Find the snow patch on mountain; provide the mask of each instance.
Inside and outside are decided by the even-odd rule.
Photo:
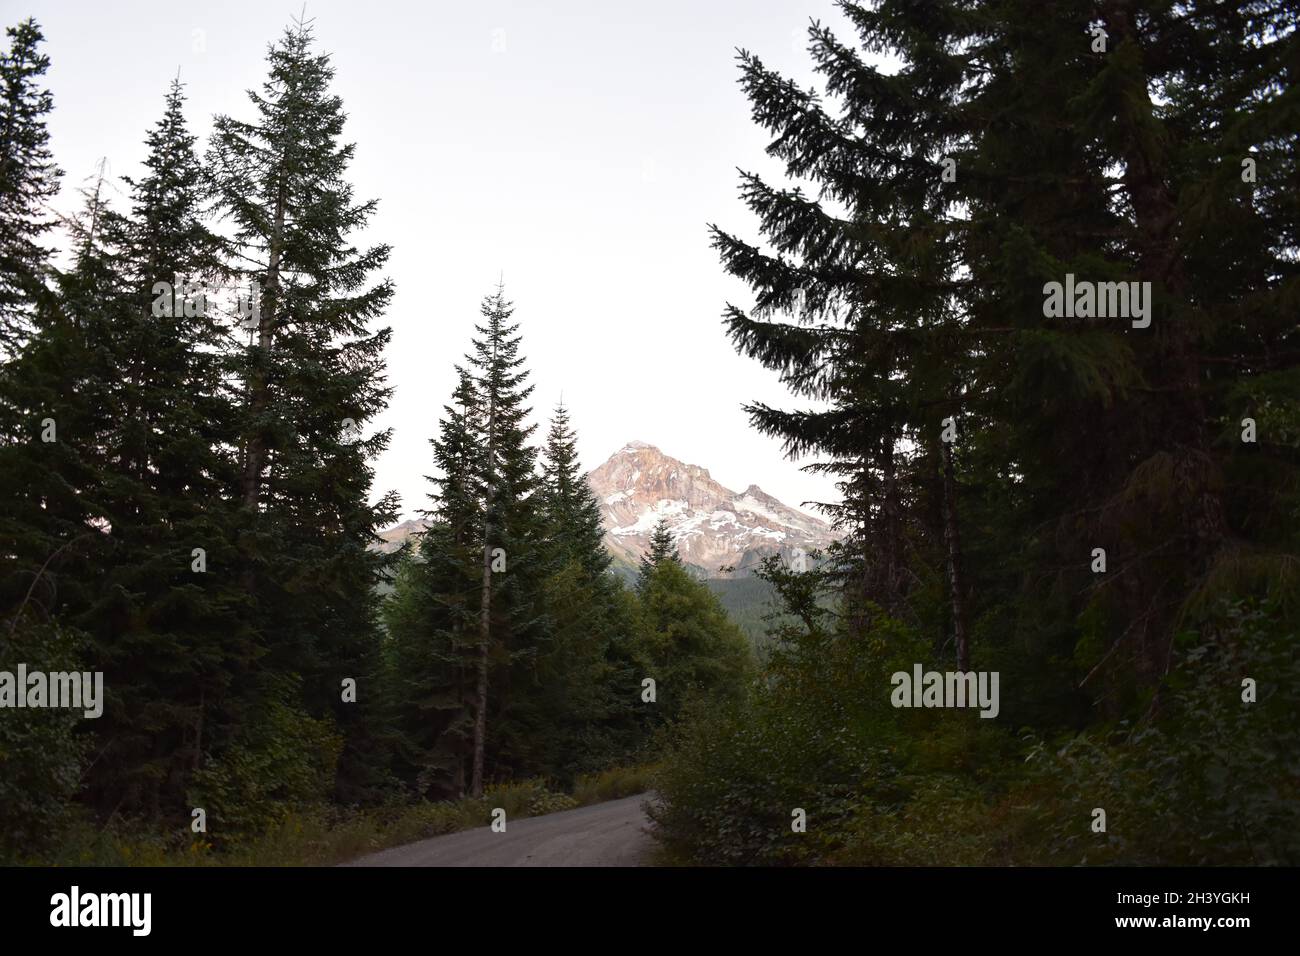
[[[613,553],[634,561],[647,551],[651,532],[661,518],[666,518],[682,559],[714,575],[731,566],[737,576],[750,575],[763,556],[825,549],[835,537],[827,523],[789,507],[752,484],[739,494],[713,480],[707,469],[680,461],[641,441],[629,442],[587,476],[600,503],[606,529],[606,544]]]
[[[764,556],[779,554],[788,559],[800,551],[823,550],[836,538],[827,522],[785,505],[753,484],[738,494],[713,480],[707,469],[672,458],[645,442],[632,440],[587,476],[602,513],[607,548],[614,554],[634,564],[648,549],[651,532],[661,518],[666,518],[682,559],[712,575],[749,576]],[[379,550],[392,551],[425,529],[423,520],[409,520],[380,533]]]

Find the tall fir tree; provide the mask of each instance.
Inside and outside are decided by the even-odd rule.
[[[45,206],[58,193],[61,171],[53,161],[45,118],[53,107],[52,95],[42,84],[50,59],[38,49],[45,37],[35,20],[30,18],[5,30],[9,48],[0,57],[0,356],[13,357],[29,335],[32,327],[31,312],[37,300],[47,295],[46,280],[50,251],[40,243],[54,223]]]
[[[834,511],[850,535],[839,553],[850,620],[867,627],[874,606],[933,630],[936,651],[979,660],[979,644],[963,652],[966,629],[1005,636],[1019,666],[1032,658],[1057,675],[1038,690],[1072,680],[1060,661],[1072,657],[1085,682],[1103,665],[1110,676],[1109,706],[1123,706],[1125,689],[1151,685],[1167,669],[1173,631],[1187,614],[1240,587],[1278,591],[1298,542],[1258,523],[1271,509],[1246,481],[1229,487],[1224,478],[1255,458],[1280,496],[1297,462],[1289,441],[1250,446],[1234,434],[1247,410],[1287,419],[1296,364],[1283,314],[1297,284],[1294,258],[1278,251],[1293,244],[1296,203],[1278,185],[1295,174],[1295,129],[1281,80],[1294,71],[1295,32],[1285,27],[1284,3],[1262,3],[1250,18],[1206,2],[1171,8],[1118,2],[1053,5],[1048,30],[1029,3],[970,13],[957,4],[839,4],[861,45],[845,44],[820,23],[809,28],[810,49],[826,93],[801,88],[742,52],[742,84],[789,177],[815,183],[816,197],[744,175],[743,192],[770,246],[764,249],[715,228],[714,239],[727,269],[755,289],[755,309],[729,308],[725,321],[738,349],[777,371],[798,397],[831,403],[793,411],[750,405],[754,426],[841,476],[845,503]],[[1151,282],[1148,320],[1048,317],[1046,284],[1068,275],[1096,282]],[[893,53],[902,66],[887,74],[863,53]],[[1100,546],[1110,557],[1105,578],[1090,572],[1089,557]]]
[[[477,459],[479,398],[468,371],[458,367],[458,384],[439,424],[439,434],[430,440],[436,473],[428,478],[432,485],[430,508],[423,512],[427,524],[414,552],[403,562],[384,613],[389,636],[390,680],[395,690],[394,711],[401,738],[396,756],[398,776],[420,793],[433,797],[458,798],[467,793],[473,752],[474,696],[478,667],[482,508]]]
[[[0,605],[4,610],[4,626],[0,633],[0,669],[13,673],[21,663],[32,671],[92,672],[103,669],[103,653],[82,627],[116,556],[103,501],[106,484],[105,444],[115,427],[109,390],[114,369],[104,348],[116,298],[114,265],[96,229],[105,214],[102,176],[84,193],[85,209],[68,223],[79,245],[72,270],[58,275],[51,295],[40,297],[32,314],[35,326],[18,357],[5,365],[2,385],[7,434],[17,437],[0,445],[0,482],[6,506],[0,510]],[[19,860],[58,843],[98,747],[91,735],[95,728],[75,714],[48,712],[5,723],[0,742],[0,778],[4,778],[0,855]]]
[[[241,273],[259,295],[246,311],[253,340],[236,368],[246,396],[240,431],[243,585],[259,609],[268,672],[301,678],[305,708],[316,717],[330,716],[346,731],[337,794],[348,802],[375,797],[383,775],[367,742],[380,664],[375,583],[387,559],[369,548],[379,528],[395,519],[397,498],[390,493],[371,505],[372,459],[388,445],[388,429],[365,436],[365,426],[385,406],[392,390],[385,383],[383,354],[392,330],[369,326],[384,313],[394,291],[388,279],[372,280],[390,254],[386,244],[357,250],[348,238],[370,221],[376,202],[356,202],[345,176],[355,146],[340,142],[346,117],[340,99],[329,90],[334,71],[328,55],[314,52],[310,22],[297,21],[268,52],[269,75],[261,93],[249,92],[256,116],[252,122],[217,116],[208,157],[221,210],[231,220],[238,256],[252,265]],[[358,682],[356,703],[346,701],[339,687],[348,679]]]
[[[511,706],[511,683],[535,659],[541,626],[536,584],[541,569],[537,560],[536,451],[528,442],[536,427],[526,421],[532,410],[525,404],[533,391],[520,349],[519,325],[510,323],[514,305],[505,299],[503,284],[484,298],[479,309],[482,317],[468,362],[479,401],[479,446],[477,469],[483,499],[479,638],[470,793],[476,797],[482,794],[487,768],[489,699],[493,656],[503,664],[494,698],[499,713]],[[495,728],[495,749],[502,760],[518,748],[512,738],[512,724]],[[510,570],[493,580],[503,561]]]
[[[550,636],[539,662],[537,741],[546,752],[540,757],[545,771],[567,782],[580,772],[600,769],[624,757],[635,744],[636,722],[628,720],[638,683],[629,667],[631,626],[620,594],[621,586],[608,571],[612,560],[604,545],[604,527],[599,505],[582,469],[577,453],[577,438],[567,409],[561,404],[555,408],[541,454],[541,484],[538,495],[543,524],[544,557],[548,571],[543,590]]]
[[[696,859],[785,861],[785,848],[737,849],[737,836],[772,803],[772,781],[793,780],[798,793],[872,809],[888,802],[896,837],[862,839],[852,824],[827,841],[863,861],[913,860],[940,820],[965,805],[932,861],[951,865],[954,845],[985,841],[974,858],[997,860],[1027,832],[1024,819],[984,834],[998,807],[1018,806],[1045,824],[1019,859],[1097,863],[1100,844],[1083,846],[1050,793],[1101,793],[1142,824],[1110,859],[1130,863],[1294,859],[1296,842],[1268,843],[1267,833],[1295,833],[1295,746],[1251,689],[1238,700],[1237,675],[1295,659],[1297,523],[1297,334],[1296,181],[1299,132],[1294,92],[1300,42],[1292,4],[1121,0],[988,3],[840,2],[847,32],[812,24],[808,39],[818,86],[804,89],[742,53],[742,86],[795,186],[776,188],[746,176],[743,193],[759,219],[762,244],[715,232],[725,267],[752,286],[755,308],[725,314],[736,345],[789,383],[804,408],[750,407],[753,424],[842,477],[845,543],[829,564],[802,575],[765,565],[787,614],[774,620],[777,653],[744,709],[696,720],[660,778],[660,830]],[[1001,673],[1000,716],[975,734],[958,714],[912,714],[875,691],[896,669],[929,656],[962,665]],[[1014,749],[1025,754],[1020,784],[1002,783]]]
[[[106,214],[105,185],[102,175],[83,193],[83,210],[66,222],[76,247],[72,269],[57,274],[53,296],[44,300],[35,313],[35,327],[21,354],[4,368],[3,388],[6,429],[18,438],[0,447],[0,474],[8,504],[3,513],[4,555],[7,567],[5,595],[12,628],[34,616],[51,616],[58,607],[85,608],[95,588],[95,569],[107,559],[91,560],[105,545],[104,470],[106,441],[116,426],[110,392],[114,369],[110,344],[112,318],[121,304],[116,257],[105,246],[101,227]]]
[[[234,510],[228,493],[235,483],[235,403],[225,378],[228,332],[201,290],[222,274],[221,242],[204,223],[204,176],[183,114],[184,90],[177,79],[166,94],[163,116],[147,134],[143,177],[129,180],[131,208],[126,216],[105,210],[102,228],[115,265],[111,289],[100,287],[93,310],[113,309],[95,350],[111,364],[106,402],[116,425],[104,436],[104,485],[100,498],[113,546],[112,563],[83,619],[114,691],[115,706],[96,728],[104,743],[90,782],[96,801],[107,807],[182,820],[188,813],[184,799],[190,775],[202,766],[206,752],[222,751],[241,718],[237,692],[258,652],[238,580],[238,556],[232,532]]]

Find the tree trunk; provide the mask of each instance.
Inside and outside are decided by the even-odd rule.
[[[1187,325],[1173,322],[1155,332],[1161,349],[1157,368],[1164,376],[1169,393],[1165,434],[1169,440],[1180,483],[1189,489],[1187,525],[1194,537],[1200,557],[1206,560],[1231,535],[1220,490],[1221,476],[1211,454],[1201,397],[1202,375]],[[1177,200],[1167,183],[1168,161],[1161,149],[1160,138],[1141,126],[1156,123],[1148,88],[1142,84],[1128,92],[1137,109],[1131,114],[1116,117],[1123,136],[1124,173],[1123,182],[1133,210],[1140,275],[1155,285],[1163,285],[1174,298],[1186,299],[1187,281],[1176,240]],[[1115,47],[1129,42],[1141,48],[1129,1],[1113,0],[1103,6],[1105,27],[1115,38]]]
[[[884,588],[883,592],[886,606],[892,614],[897,614],[903,603],[903,569],[902,524],[898,490],[895,429],[891,426],[882,438],[882,522],[884,541]]]
[[[203,730],[205,707],[205,689],[201,687],[198,711],[196,718],[194,753],[192,763],[192,770],[197,771],[201,768]]]
[[[273,345],[275,316],[280,280],[280,269],[286,208],[286,199],[283,185],[277,197],[273,228],[269,241],[269,254],[265,288],[261,297],[257,347],[263,351],[263,361]],[[257,425],[250,436],[246,451],[242,481],[243,503],[248,510],[256,511],[260,497],[261,475],[265,465],[267,452],[261,429]],[[248,404],[252,417],[258,419],[268,404],[267,384],[264,369],[258,365],[250,376]]]
[[[1203,575],[1232,535],[1222,494],[1224,480],[1221,467],[1212,451],[1202,396],[1203,376],[1190,323],[1173,318],[1139,333],[1152,336],[1147,372],[1157,390],[1159,425],[1164,450],[1172,461],[1181,514],[1172,531],[1190,537],[1192,575]],[[1188,302],[1188,283],[1178,242],[1178,197],[1171,187],[1170,162],[1159,131],[1144,69],[1128,75],[1128,87],[1118,92],[1133,105],[1116,116],[1124,165],[1123,184],[1133,211],[1134,241],[1140,279],[1150,281],[1153,291],[1163,288],[1174,302]],[[1128,42],[1141,49],[1141,36],[1134,18],[1134,4],[1128,0],[1109,0],[1102,7],[1103,22],[1116,50]],[[1152,622],[1147,617],[1135,636],[1140,662],[1153,682],[1168,669],[1170,642],[1161,635],[1151,642]],[[1147,589],[1160,586],[1159,582],[1149,581]],[[1153,699],[1153,709],[1160,699],[1158,694]]]
[[[495,404],[494,386],[489,382],[489,410],[485,499],[482,577],[477,679],[471,786],[471,797],[482,797],[488,694],[488,673],[490,630],[491,588],[491,511],[493,503]],[[496,343],[494,339],[493,346],[493,368],[496,360]]]
[[[479,635],[477,684],[476,691],[471,788],[471,797],[481,797],[483,790],[483,781],[488,691],[488,672],[490,628],[491,575],[489,534],[491,529],[490,520],[485,518],[485,537],[483,553],[483,567]]]
[[[956,490],[951,442],[943,442],[943,477],[944,535],[947,548],[950,595],[953,620],[953,631],[957,654],[958,670],[964,672],[970,671],[970,661],[961,566],[961,551],[957,515]]]

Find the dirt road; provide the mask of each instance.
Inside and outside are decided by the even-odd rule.
[[[496,833],[489,826],[442,836],[375,853],[345,865],[352,866],[537,866],[541,867],[634,866],[641,865],[651,845],[647,819],[642,808],[646,795],[632,797],[538,817],[508,820],[505,833]]]

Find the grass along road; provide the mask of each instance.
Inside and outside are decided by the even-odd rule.
[[[495,832],[488,826],[444,835],[371,854],[343,865],[352,866],[539,866],[599,866],[614,867],[643,865],[653,845],[647,830],[649,822],[642,807],[648,796],[644,794],[537,817],[507,819],[505,832]]]

